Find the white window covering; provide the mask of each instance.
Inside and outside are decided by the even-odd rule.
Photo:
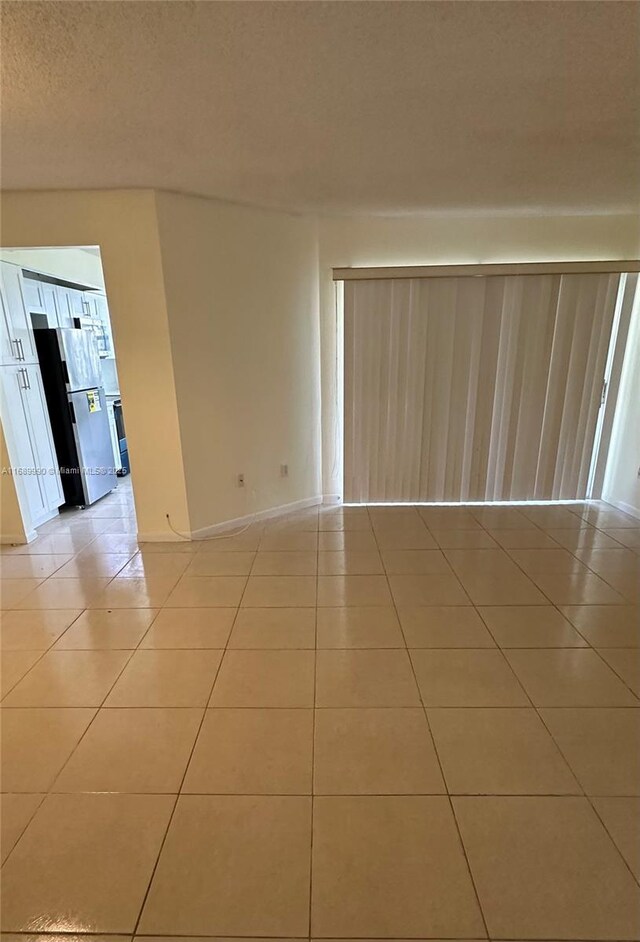
[[[619,274],[550,274],[505,276],[351,281],[344,285],[344,500],[353,502],[581,499],[585,497],[619,279]]]

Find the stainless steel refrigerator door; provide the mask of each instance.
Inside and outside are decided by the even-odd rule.
[[[74,431],[85,497],[85,505],[91,504],[110,491],[116,486],[117,480],[114,468],[114,459],[111,441],[105,394],[103,388],[99,387],[94,389],[71,393],[68,398],[74,415]]]
[[[86,330],[69,328],[58,328],[57,334],[61,357],[65,361],[68,375],[67,389],[70,393],[78,390],[99,387],[103,384],[101,366],[95,339],[92,333]]]

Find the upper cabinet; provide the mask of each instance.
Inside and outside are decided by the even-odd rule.
[[[58,322],[57,326],[64,328],[72,328],[76,326],[74,319],[82,316],[82,313],[76,313],[78,306],[77,299],[77,295],[83,293],[60,285],[54,285],[56,306],[58,317]]]
[[[115,356],[110,323],[109,311],[106,296],[96,292],[85,292],[84,297],[88,307],[88,314],[97,342],[99,355],[103,358]]]
[[[55,285],[43,282],[41,285],[41,293],[44,310],[46,314],[49,327],[68,326],[60,322],[56,289]]]
[[[0,262],[0,295],[1,365],[38,361],[33,334],[33,326],[48,326],[52,328],[68,328],[81,327],[92,331],[96,339],[99,355],[103,358],[114,357],[114,350],[107,299],[103,293],[56,283],[28,273],[12,263]]]
[[[67,294],[70,312],[72,317],[81,318],[87,316],[88,312],[87,294],[79,289],[67,288]]]
[[[23,276],[23,292],[24,300],[28,313],[46,313],[43,293],[42,289],[43,283],[35,279]]]
[[[113,347],[111,336],[108,307],[105,295],[43,280],[23,272],[22,287],[27,315],[46,315],[48,327],[74,328],[79,326],[92,330],[96,337],[99,352],[102,357],[113,356]]]
[[[0,334],[1,364],[8,365],[19,363],[37,363],[37,356],[30,316],[24,294],[24,281],[21,269],[12,263],[0,262],[0,305],[1,309]],[[44,309],[40,308],[37,313],[42,313]]]
[[[22,290],[27,314],[30,320],[32,315],[45,315],[49,328],[71,328],[75,326],[74,317],[80,318],[87,312],[87,306],[83,304],[84,292],[80,290],[67,287],[37,278],[22,272]]]

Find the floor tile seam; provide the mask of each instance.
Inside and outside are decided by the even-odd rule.
[[[623,862],[625,867],[630,874],[636,884],[640,886],[640,882],[631,869],[606,826],[600,816],[597,812],[593,802],[586,792],[582,784],[573,770],[568,760],[556,739],[542,717],[540,710],[543,709],[537,707],[520,681],[507,658],[503,655],[504,658],[516,679],[524,691],[531,704],[555,746],[558,753],[561,757],[565,764],[567,769],[578,786],[582,795],[588,802],[594,812],[602,824],[619,857]],[[478,612],[490,633],[493,635],[488,624],[482,616],[482,612]],[[560,612],[559,608],[555,603],[551,602],[554,608]],[[455,818],[455,810],[451,801],[452,811]],[[514,561],[522,571],[522,567],[518,563],[516,559]],[[593,649],[587,639],[585,638],[590,649]],[[603,658],[599,655],[601,660],[606,664]],[[485,928],[487,928],[487,935],[489,935],[488,930],[485,923]],[[542,595],[547,595],[543,591]],[[469,863],[469,869],[471,873],[470,864]],[[580,632],[577,632],[583,637]],[[460,839],[462,840],[461,834]]]
[[[55,710],[59,711],[70,710],[184,710],[204,709],[208,711],[217,710],[384,710],[410,710],[421,709],[416,705],[401,705],[390,703],[390,704],[357,706],[350,705],[284,706],[258,706],[254,705],[234,706],[223,706],[147,705],[112,705],[96,706],[95,704],[66,706],[47,705],[25,706],[4,706],[3,711]],[[603,710],[612,711],[629,711],[637,712],[640,707],[633,705],[604,705],[584,704],[578,705],[556,704],[545,704],[535,708],[528,705],[482,705],[432,704],[425,707],[430,710],[442,709],[451,710],[532,710],[530,709],[585,711]]]
[[[172,940],[180,938],[222,940],[230,939],[247,940],[263,940],[269,942],[282,939],[297,942],[310,937],[303,935],[290,935],[282,934],[277,936],[221,935],[184,933],[179,936],[165,933],[136,933],[134,938],[131,933],[100,933],[99,938],[114,939],[154,939],[158,938]],[[441,935],[436,936],[424,935],[411,937],[416,942],[468,942],[467,937]],[[392,936],[377,937],[371,936],[354,936],[344,935],[339,938],[348,942],[397,942],[396,937]],[[46,937],[71,937],[79,935],[90,940],[98,935],[75,930],[74,932],[55,932],[39,931],[36,935]],[[337,936],[312,936],[310,942],[336,942]],[[602,939],[591,939],[567,937],[566,942],[607,942]],[[481,942],[503,942],[507,937],[494,936],[483,938]],[[522,942],[548,942],[548,939],[520,936]],[[11,931],[10,936],[32,936],[35,934],[26,930]]]
[[[407,650],[407,657],[427,728],[428,735],[430,739],[449,806],[453,819],[458,841],[463,854],[478,909],[484,928],[484,934],[488,939],[489,935],[487,921],[481,903],[478,889],[475,882],[466,850],[449,791],[448,783],[437,747],[431,726],[413,662],[408,649]],[[394,596],[391,594],[392,601],[398,623],[400,624],[398,609]],[[391,593],[391,587],[387,576],[388,591]],[[378,546],[377,537],[374,533],[374,538]]]
[[[542,724],[562,761],[571,777],[576,783],[582,795],[586,797],[584,789],[574,772],[567,758],[543,718],[540,711],[542,709],[537,706],[518,677],[513,667],[503,651],[501,651],[503,657],[513,675],[529,701],[531,707],[535,712],[539,720]],[[488,631],[492,634],[490,627],[487,621],[483,618],[482,613],[478,610],[478,614],[487,628]],[[553,607],[557,610],[557,606]]]
[[[16,930],[6,934],[12,936],[65,937],[80,936],[89,940],[99,937],[109,939],[151,939],[161,938],[169,941],[180,938],[222,940],[230,939],[247,940],[263,940],[269,942],[282,939],[296,942],[310,937],[303,935],[289,935],[285,934],[265,936],[247,935],[220,935],[183,933],[179,936],[174,934],[137,932],[134,937],[131,932],[89,933],[82,931],[40,931],[36,934],[29,930]],[[436,936],[424,935],[412,937],[415,942],[468,942],[467,937],[440,935]],[[396,937],[392,936],[381,937],[344,935],[339,938],[348,942],[397,942]],[[580,937],[567,937],[566,942],[603,942],[602,936],[600,939]],[[337,936],[311,936],[312,942],[335,942]],[[508,937],[493,935],[482,940],[482,942],[503,942]],[[522,942],[549,942],[545,938],[520,936]]]
[[[96,709],[94,715],[78,741],[55,777],[48,790],[48,794],[51,794],[54,787],[60,776],[74,755],[95,721],[109,696],[120,679],[137,651],[138,651],[143,640],[157,616],[156,615],[133,649],[123,649],[131,652],[119,672],[100,703]],[[90,611],[86,609],[83,611]]]
[[[531,697],[506,656],[503,649],[499,646],[495,649],[499,652],[502,658],[521,691],[529,702],[530,707],[535,709],[535,705]],[[492,633],[487,622],[483,617],[477,606],[474,606],[476,612],[479,616],[495,642],[495,638]],[[483,649],[486,650],[495,650],[493,649]]]
[[[592,568],[592,566],[580,559],[576,556],[573,550],[569,549],[567,551],[580,563],[585,566],[588,570],[599,578],[616,591],[615,586],[611,586],[611,584],[607,581],[606,577]],[[628,571],[633,571],[632,569]],[[595,552],[595,547],[594,550]],[[605,550],[606,552],[606,547]],[[621,594],[623,593],[618,593]]]
[[[7,855],[0,865],[0,873],[20,841],[47,797],[48,792],[0,792],[0,803],[3,796],[8,794],[15,795],[40,795],[40,800],[29,816],[27,821],[21,829],[17,838]]]
[[[198,789],[178,792],[174,789],[163,790],[73,789],[63,789],[50,793],[51,797],[62,795],[67,796],[101,796],[172,797],[183,799],[193,797],[232,798],[331,798],[396,799],[433,797],[440,798],[452,798],[541,799],[584,799],[596,801],[603,799],[640,799],[638,794],[592,794],[566,790],[546,792],[530,791],[483,791],[459,790],[447,791],[446,782],[443,790],[352,791],[319,791],[312,795],[312,791],[215,791]],[[30,790],[20,791],[0,792],[2,796],[42,795],[43,799],[47,797],[46,793]]]
[[[452,575],[460,584],[460,579],[442,550],[438,549],[432,550],[394,550],[390,552],[437,552],[442,554],[445,563],[447,567],[444,571],[436,572],[393,572],[388,569],[383,557],[381,557],[384,573],[373,573],[372,575],[400,576],[433,576]]]
[[[632,877],[635,883],[640,886],[640,882],[623,856],[621,851],[594,805],[593,797],[588,794],[586,789],[570,763],[569,759],[562,748],[560,743],[549,727],[541,712],[546,707],[538,707],[534,705],[538,717],[551,739],[558,753],[570,774],[580,789],[581,796],[588,802],[593,811],[597,816],[604,828],[619,857],[623,862],[625,867]],[[591,708],[587,707],[582,709],[597,709],[597,707]]]
[[[313,898],[313,865],[315,796],[316,792],[315,775],[315,766],[317,699],[318,651],[318,614],[320,549],[320,538],[318,533],[316,540],[316,583],[315,596],[316,602],[314,610],[314,664],[312,710],[311,770],[310,791],[311,789],[310,810],[309,875],[309,896],[307,932],[307,939],[311,939],[312,932]]]
[[[619,544],[620,547],[628,549],[632,549],[633,548],[628,546],[621,541],[607,533],[607,529],[627,529],[631,530],[636,529],[640,529],[640,521],[639,519],[637,527],[630,527],[626,528],[616,527],[598,527],[597,525],[593,525],[593,529]]]
[[[615,675],[625,687],[638,703],[640,707],[640,696],[635,692],[627,681],[613,666],[609,664],[603,656],[600,649],[592,645],[591,648],[605,667]],[[614,650],[623,650],[634,651],[640,653],[640,647],[632,647],[630,648],[614,648]]]
[[[394,607],[397,608],[397,604],[391,587],[391,583],[389,579],[389,575],[411,575],[415,576],[426,575],[435,575],[433,576],[449,575],[453,576],[458,586],[468,601],[467,603],[456,603],[459,605],[475,605],[468,592],[458,573],[448,559],[444,551],[439,551],[442,552],[450,571],[443,573],[410,573],[406,574],[400,573],[388,573],[385,568],[385,573],[390,594],[393,600]],[[405,606],[409,608],[414,606]]]
[[[184,769],[175,798],[158,851],[140,906],[132,932],[132,936],[137,933],[151,889],[177,808],[188,772],[207,714],[213,691],[221,669],[231,634],[240,610],[240,602],[236,608],[236,613],[228,634],[224,650],[219,660],[209,692]],[[240,601],[244,595],[248,581],[247,577],[241,596]]]
[[[604,829],[624,866],[638,887],[640,888],[640,874],[635,873],[618,845],[604,819],[598,810],[595,804],[595,797],[585,792],[585,796],[593,812]],[[608,796],[611,797],[624,797],[622,796]]]
[[[588,573],[577,574],[578,576],[583,575],[593,575],[619,596],[624,601],[620,602],[602,602],[594,604],[609,605],[624,605],[635,604],[629,600],[622,593],[609,583],[601,576],[592,570],[587,565]],[[547,575],[555,575],[566,576],[577,575],[570,573],[555,573],[546,571],[527,576],[543,594],[547,594],[536,580],[535,576],[543,577]],[[559,605],[586,604],[588,605],[593,603],[558,602]],[[526,571],[524,574],[527,575]]]
[[[124,663],[102,700],[98,706],[82,707],[68,707],[68,709],[94,709],[94,714],[85,729],[58,771],[54,776],[49,786],[44,793],[43,800],[38,807],[38,809],[43,805],[46,798],[55,793],[53,790],[56,783],[90,729],[109,695],[120,678],[135,653],[134,648]],[[14,852],[21,838],[14,845],[3,863],[3,867]],[[32,707],[32,709],[48,709],[45,707]],[[16,707],[13,709],[20,709],[20,707]],[[23,831],[21,837],[24,835],[25,831]]]
[[[580,635],[587,644],[589,650],[594,650],[605,667],[609,668],[623,683],[626,688],[636,700],[640,703],[640,699],[624,680],[614,670],[605,660],[595,647],[593,647],[589,641],[571,621],[570,623],[575,631]],[[560,608],[560,603],[554,603],[538,585],[539,591],[547,598],[549,603],[560,615],[563,619],[565,617]],[[523,689],[524,689],[524,685],[520,681],[507,658],[505,657],[509,666]],[[482,619],[490,633],[493,635],[488,624],[482,616],[482,614],[479,610],[478,613]],[[521,571],[526,575],[519,564],[518,564],[516,560],[516,564]],[[514,650],[506,648],[505,650]],[[524,692],[529,696],[527,691]]]
[[[497,549],[506,554],[509,559],[513,559],[510,555],[510,550],[527,549],[534,549],[537,547],[506,547],[499,543],[490,531],[507,533],[513,529],[520,529],[518,528],[505,528],[487,527],[479,521],[480,525],[480,530],[469,531],[472,532],[483,532],[495,545],[495,547],[485,547],[488,549]],[[561,544],[548,534],[547,529],[555,529],[553,528],[544,528],[532,521],[528,521],[533,523],[533,527],[524,529],[536,530],[543,534],[555,544],[554,548],[564,548]],[[483,546],[478,549],[483,549]]]
[[[38,648],[33,650],[40,651],[40,655],[29,668],[8,690],[4,691],[0,700],[1,705],[8,695],[12,692],[19,683],[21,683],[46,654],[50,652],[61,638],[65,635],[87,609],[82,609],[66,628],[56,637],[52,641],[48,647],[41,651]],[[2,655],[6,654],[8,649],[2,649]],[[59,609],[63,611],[68,609]],[[26,651],[31,649],[23,649]],[[48,609],[43,611],[50,611]],[[20,649],[14,649],[19,651]]]
[[[587,644],[588,648],[582,648],[582,650],[591,650],[595,652],[604,666],[610,670],[623,684],[640,705],[640,698],[621,675],[610,665],[602,655],[599,649],[589,641],[589,640],[572,621],[564,615],[559,604],[552,603],[554,607],[561,617],[568,621],[576,632]],[[588,608],[601,607],[610,607],[605,603],[601,603],[601,606],[593,606],[589,605],[583,606]],[[638,650],[630,648],[629,650]],[[580,648],[575,649],[580,651]],[[564,607],[570,607],[565,605]]]

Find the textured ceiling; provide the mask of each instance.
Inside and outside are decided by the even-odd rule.
[[[2,184],[4,188],[163,188],[294,210],[398,212],[453,211],[623,211],[638,208],[640,199],[638,2],[320,2],[44,2],[11,0],[2,4]]]

